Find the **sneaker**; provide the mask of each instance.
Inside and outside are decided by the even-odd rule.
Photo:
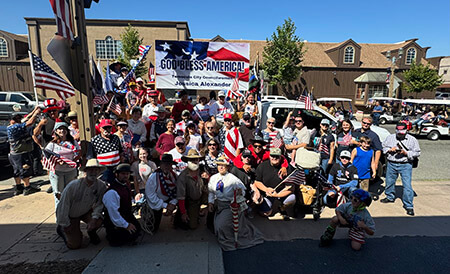
[[[33,193],[38,192],[41,190],[40,188],[36,186],[31,185],[27,187],[25,187],[24,191],[24,195],[26,196]]]
[[[15,187],[14,195],[17,195],[15,196],[22,194],[24,191],[24,185],[22,184],[17,184],[19,185],[15,185],[14,189]]]
[[[414,216],[415,215],[414,210],[415,209],[409,208],[411,209],[406,209],[406,211],[407,215]]]
[[[46,191],[49,195],[50,194],[53,192],[53,189],[51,185]]]
[[[394,203],[395,201],[391,199],[387,198],[383,198],[385,199],[381,199],[380,202],[383,203]]]
[[[97,233],[95,232],[97,231],[91,230],[93,231],[89,231],[88,234],[90,239],[90,243],[95,244],[93,245],[98,245],[101,241]]]

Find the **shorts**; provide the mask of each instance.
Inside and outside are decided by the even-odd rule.
[[[362,229],[351,227],[349,230],[349,238],[353,241],[355,241],[361,244],[364,244],[365,242],[365,237],[364,232]]]
[[[25,153],[19,154],[11,154],[11,152],[8,156],[10,162],[13,168],[13,177],[17,178],[18,177],[22,178],[21,179],[30,177],[33,173],[33,165],[30,151]]]

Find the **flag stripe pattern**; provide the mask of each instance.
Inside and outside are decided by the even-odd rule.
[[[98,95],[93,98],[93,103],[96,105],[101,105],[105,104],[109,102],[109,98],[105,95]]]
[[[38,88],[48,89],[55,90],[60,98],[64,100],[75,95],[75,91],[73,87],[53,70],[45,63],[44,63],[42,59],[31,53],[33,60],[33,66],[35,82],[35,86]]]
[[[150,62],[148,72],[149,81],[152,83],[156,82],[155,81],[155,69],[154,65]]]
[[[56,21],[57,29],[57,34],[65,38],[70,40],[74,40],[73,28],[72,23],[70,9],[70,4],[68,0],[50,0],[50,3],[54,12]]]
[[[240,144],[239,142],[241,138],[240,134],[237,128],[233,128],[226,133],[226,138],[224,148],[224,153],[230,160],[234,160],[237,155],[236,156],[237,148],[238,148]]]
[[[115,150],[115,151],[99,154],[97,155],[97,159],[101,165],[110,166],[114,166],[120,163],[120,156],[119,151]]]
[[[114,97],[113,97],[110,102],[110,106],[109,104],[108,109],[114,111],[119,115],[123,112],[122,111],[120,104],[116,104],[114,101]]]
[[[140,56],[142,56],[146,48],[146,47],[150,47],[145,45],[140,45],[139,48],[139,52]]]
[[[305,92],[300,96],[299,100],[305,104],[305,109],[308,110],[314,110],[312,103],[311,95],[307,92]]]
[[[233,83],[230,90],[228,90],[227,95],[227,97],[234,99],[238,99],[240,97],[244,96],[239,90],[239,74],[240,73],[236,72],[236,75],[234,79],[233,78]]]
[[[298,168],[289,175],[283,182],[284,183],[297,184],[295,185],[305,184],[306,180],[306,178],[304,170],[302,168]]]
[[[66,164],[70,167],[72,168],[76,168],[77,166],[76,162],[73,161],[69,159],[62,157],[58,154],[53,152],[46,149],[43,150],[43,155],[42,162],[44,169],[54,172],[56,164]]]
[[[132,69],[131,69],[122,82],[119,87],[120,92],[122,93],[126,93],[126,87],[131,80],[132,79],[134,78],[134,73],[136,69],[144,58],[145,58],[149,51],[151,47],[152,46],[146,46],[146,47],[143,53],[139,59],[138,60],[138,61]]]

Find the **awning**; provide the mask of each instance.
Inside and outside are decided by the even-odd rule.
[[[354,80],[355,83],[386,83],[387,73],[385,72],[367,72],[363,74],[355,79]],[[394,81],[398,83],[401,83],[402,81],[401,79],[394,75]]]

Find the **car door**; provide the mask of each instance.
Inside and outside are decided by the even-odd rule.
[[[31,112],[31,107],[28,100],[22,94],[18,93],[12,93],[10,96],[11,109],[12,111],[12,106],[15,104],[19,104],[21,107],[21,113],[27,113]]]

